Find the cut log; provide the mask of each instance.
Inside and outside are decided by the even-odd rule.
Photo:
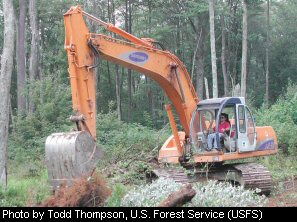
[[[170,194],[167,198],[160,203],[157,207],[180,207],[191,200],[196,194],[196,191],[193,189],[191,184],[186,184],[188,185],[185,185],[179,190],[175,192]]]

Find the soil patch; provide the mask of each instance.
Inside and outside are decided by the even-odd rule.
[[[267,207],[297,207],[297,177],[291,177],[293,178],[289,178],[284,181],[280,182],[279,183],[276,190],[271,194],[271,197],[269,197],[269,201],[268,202]]]

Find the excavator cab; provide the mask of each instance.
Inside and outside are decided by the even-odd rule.
[[[255,127],[254,117],[246,105],[243,97],[226,97],[222,98],[207,99],[198,102],[196,108],[192,113],[190,124],[190,136],[186,143],[183,143],[183,156],[190,156],[189,160],[179,157],[179,162],[188,169],[194,168],[194,176],[189,176],[175,169],[163,170],[153,170],[157,176],[171,178],[177,181],[198,181],[205,178],[226,181],[232,181],[238,183],[248,189],[260,189],[262,193],[269,193],[272,187],[272,179],[271,174],[267,168],[257,163],[245,163],[235,162],[231,163],[225,162],[230,160],[237,161],[240,159],[270,155],[277,153],[277,145],[276,134],[271,126],[261,126]],[[174,145],[175,138],[171,137],[163,146],[159,153],[159,161],[166,163],[177,163],[178,150]],[[219,136],[218,132],[220,119],[223,113],[227,116],[230,123],[230,129],[224,136]],[[211,138],[216,139],[217,150],[208,148],[208,138],[211,133]],[[186,138],[186,136],[179,131],[179,138]]]
[[[217,134],[215,138],[220,150],[224,153],[231,152],[243,152],[254,151],[256,148],[257,135],[254,122],[254,119],[249,109],[246,105],[243,97],[226,97],[224,98],[208,99],[199,102],[196,109],[193,114],[190,127],[192,148],[193,152],[197,154],[211,151],[211,149],[208,145],[207,140],[209,135],[213,133]],[[219,119],[222,113],[227,115],[230,126],[230,130],[226,131],[223,137],[219,137],[218,130],[220,119]]]

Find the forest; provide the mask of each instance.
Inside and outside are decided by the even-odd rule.
[[[81,5],[84,11],[93,15],[105,22],[110,23],[137,37],[154,39],[161,49],[170,51],[182,61],[187,69],[199,100],[243,95],[255,118],[257,126],[272,126],[277,135],[278,153],[272,156],[255,158],[257,162],[263,164],[271,171],[274,184],[273,190],[269,197],[259,196],[250,191],[245,191],[239,187],[233,187],[226,183],[218,184],[211,181],[206,184],[195,184],[196,196],[188,206],[233,206],[237,203],[241,206],[277,206],[296,206],[297,200],[297,156],[297,40],[296,36],[297,24],[297,1],[292,0],[52,0],[0,0],[0,51],[1,55],[0,92],[0,184],[0,206],[38,206],[51,195],[47,177],[45,162],[45,140],[51,134],[57,132],[67,132],[76,126],[68,119],[73,113],[67,53],[64,48],[65,38],[65,29],[63,16],[71,6]],[[157,83],[141,73],[120,66],[99,57],[99,63],[95,70],[96,83],[97,143],[103,149],[105,157],[97,164],[97,171],[105,180],[107,188],[102,191],[108,200],[95,206],[155,206],[171,193],[179,189],[182,185],[161,180],[151,184],[147,183],[147,174],[153,167],[159,150],[168,137],[172,134],[165,106],[170,102],[168,97]],[[86,20],[90,32],[103,34],[119,38],[91,20]],[[178,129],[182,131],[182,126],[174,109],[174,115]],[[230,193],[216,192],[229,189]],[[200,190],[207,191],[213,195],[207,195]],[[164,187],[164,192],[159,191],[160,187]],[[240,198],[245,198],[245,205]]]

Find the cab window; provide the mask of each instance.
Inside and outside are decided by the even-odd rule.
[[[240,106],[238,107],[238,111],[239,131],[241,133],[246,133],[246,129],[245,114],[245,108],[244,106]]]

